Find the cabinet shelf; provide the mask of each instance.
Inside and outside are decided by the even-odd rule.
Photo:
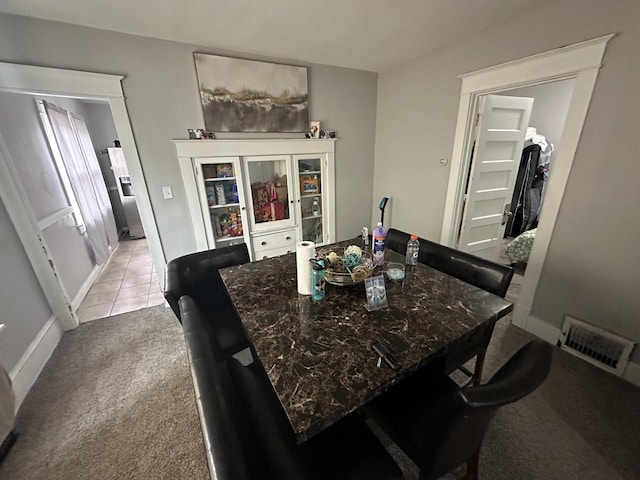
[[[303,220],[315,219],[322,218],[323,215],[321,214],[319,215],[317,215],[303,216],[302,219]]]
[[[208,177],[203,180],[206,182],[214,182],[225,181],[234,180],[237,178],[235,177]]]
[[[240,205],[240,203],[226,203],[228,204],[210,205],[209,204],[209,208],[210,210],[217,209],[234,207],[239,207]]]
[[[243,236],[239,235],[240,236],[230,236],[216,237],[215,240],[217,242],[226,242],[236,240],[243,240]]]
[[[316,193],[318,194],[301,194],[301,198],[306,198],[321,197],[322,194],[320,193]]]
[[[300,177],[301,176],[306,175],[310,175],[312,174],[317,175],[321,175],[322,172],[318,170],[313,170],[315,171],[303,171],[299,172]]]

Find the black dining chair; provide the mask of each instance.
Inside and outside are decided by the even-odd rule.
[[[477,480],[480,447],[490,422],[499,407],[519,400],[533,391],[544,382],[549,372],[552,358],[552,345],[540,340],[534,340],[523,347],[499,370],[487,384],[464,388],[460,387],[446,376],[427,382],[421,377],[410,378],[376,399],[365,408],[365,412],[378,424],[418,467],[420,480],[431,480],[440,477],[463,463],[467,464],[466,480]]]
[[[410,240],[410,234],[393,228],[390,228],[387,232],[385,244],[385,248],[387,248],[403,255],[407,254],[406,253],[407,242]],[[423,241],[423,239],[419,239],[419,243]]]
[[[506,294],[514,273],[513,268],[434,242],[419,237],[420,250],[418,260],[422,263],[465,282],[504,298]],[[406,251],[406,246],[411,234],[392,228],[387,233],[385,247],[404,255]]]
[[[464,252],[436,243],[420,239],[419,256],[417,260],[439,271],[496,295],[504,298],[506,294],[514,274],[513,268]],[[457,368],[467,376],[470,384],[476,384],[480,382],[487,342],[469,343],[465,349],[461,349],[457,358],[451,359]],[[463,365],[475,357],[475,365],[472,371]]]
[[[191,297],[198,306],[214,324],[217,338],[224,352],[235,353],[246,347],[249,343],[237,314],[220,276],[218,270],[222,268],[248,263],[250,259],[247,247],[244,243],[191,254],[172,259],[165,267],[164,280],[164,296],[174,312],[178,321],[182,322],[178,299],[185,295]]]
[[[418,261],[439,271],[494,294],[504,298],[510,285],[514,273],[513,268],[464,252],[419,237],[419,252]],[[481,341],[466,345],[455,358],[449,359],[453,370],[458,369],[468,377],[470,384],[479,382],[484,360],[485,347],[488,342]],[[387,233],[387,247],[401,254],[406,253],[406,245],[410,237],[408,233],[392,228]],[[463,365],[474,358],[476,356],[474,372]],[[490,338],[491,332],[487,332]]]

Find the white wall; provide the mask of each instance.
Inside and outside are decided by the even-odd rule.
[[[0,334],[0,364],[8,371],[12,371],[37,334],[51,316],[52,312],[41,289],[17,234],[3,204],[0,199],[0,268],[2,272],[0,276],[0,323],[4,323],[6,327]]]
[[[67,68],[125,75],[123,88],[141,161],[155,214],[165,255],[169,259],[195,250],[195,242],[174,146],[170,141],[174,138],[185,138],[187,128],[201,127],[203,123],[193,56],[195,51],[240,56],[235,52],[217,51],[198,46],[159,40],[22,17],[0,14],[0,61]],[[336,150],[338,212],[337,217],[337,237],[344,238],[357,234],[363,224],[367,223],[371,213],[367,210],[372,191],[377,75],[373,73],[311,64],[309,70],[310,112],[311,118],[322,122],[323,127],[335,129],[340,137]],[[174,200],[163,200],[161,186],[173,186]]]
[[[567,313],[640,342],[640,304],[635,293],[640,283],[640,250],[637,244],[640,237],[640,217],[637,213],[640,197],[637,184],[640,174],[636,141],[640,115],[637,87],[640,83],[640,57],[637,52],[640,44],[640,9],[636,0],[605,2],[597,0],[569,0],[518,19],[501,27],[467,39],[379,75],[374,200],[386,192],[394,196],[393,226],[438,241],[440,236],[449,168],[439,165],[438,158],[451,156],[461,81],[458,75],[610,33],[619,33],[608,45],[549,249],[533,308],[533,315],[554,326],[559,326]]]

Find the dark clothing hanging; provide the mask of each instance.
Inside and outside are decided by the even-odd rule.
[[[542,194],[542,190],[544,182],[542,174],[538,172],[538,164],[541,152],[541,147],[535,143],[524,148],[522,154],[511,203],[511,209],[512,215],[510,216],[505,229],[505,236],[515,237],[524,232],[529,224],[537,221],[538,212],[540,205]]]

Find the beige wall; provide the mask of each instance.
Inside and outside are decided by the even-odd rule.
[[[195,251],[195,243],[175,150],[170,139],[185,138],[187,128],[201,127],[203,123],[193,57],[195,51],[241,56],[235,52],[217,51],[194,45],[183,44],[16,16],[0,14],[0,61],[66,68],[124,75],[123,87],[132,126],[165,254],[168,259]],[[371,212],[367,211],[372,189],[377,77],[375,73],[309,64],[310,115],[312,119],[321,121],[323,126],[337,131],[340,138],[336,148],[337,193],[339,208],[337,214],[337,234],[339,238],[355,235],[368,220]],[[163,200],[162,186],[172,186],[175,199]]]
[[[438,164],[439,158],[451,156],[461,81],[458,75],[610,33],[620,34],[609,43],[561,207],[533,309],[533,315],[558,327],[567,313],[640,342],[640,304],[635,293],[640,283],[640,217],[638,213],[640,168],[636,143],[637,129],[640,124],[640,103],[637,87],[640,83],[640,28],[640,9],[636,0],[605,2],[597,0],[572,0],[539,11],[383,73],[379,75],[374,200],[385,194],[393,197],[393,226],[439,242],[449,169]]]

